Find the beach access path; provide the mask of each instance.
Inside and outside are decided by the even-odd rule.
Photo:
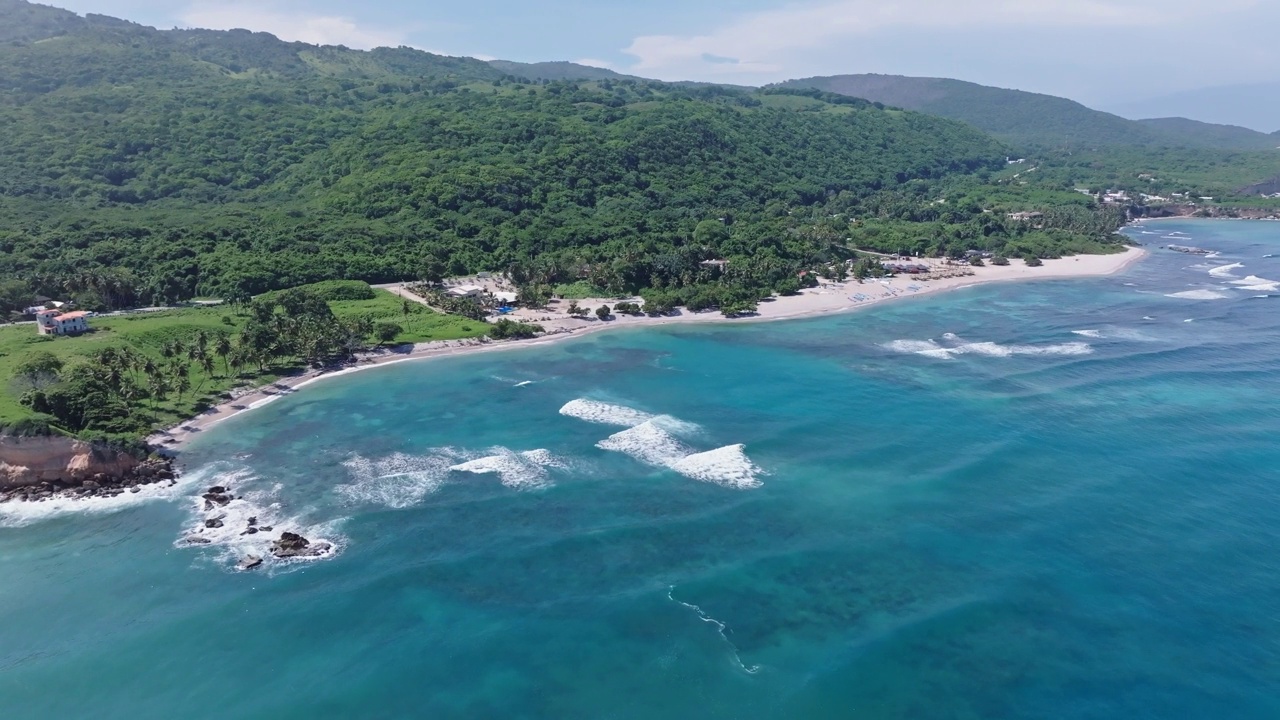
[[[619,315],[608,321],[573,317],[557,309],[569,305],[562,301],[552,309],[521,309],[504,317],[542,325],[548,333],[534,340],[497,342],[477,339],[423,343],[364,354],[351,366],[336,370],[312,370],[253,389],[222,403],[185,422],[149,437],[151,445],[173,451],[214,425],[292,393],[310,383],[390,363],[537,346],[607,330],[698,323],[746,323],[804,318],[853,311],[908,297],[926,296],[957,289],[999,282],[1100,277],[1119,273],[1145,256],[1145,249],[1134,247],[1113,255],[1083,255],[1043,261],[1042,267],[1028,267],[1022,260],[1011,260],[1009,266],[963,267],[939,267],[940,274],[951,275],[932,279],[910,276],[837,283],[825,281],[794,296],[776,297],[760,303],[755,315],[730,319],[715,311],[692,313],[679,308],[671,314],[659,317]],[[611,308],[619,301],[615,298],[577,300],[579,306],[592,309],[607,303]],[[402,285],[387,285],[380,288],[406,298],[422,302]]]

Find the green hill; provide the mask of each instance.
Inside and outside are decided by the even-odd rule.
[[[1168,146],[1233,150],[1260,150],[1274,148],[1274,138],[1247,129],[1216,125],[1178,118],[1162,120],[1134,121],[1091,109],[1075,101],[1047,95],[985,86],[957,80],[880,75],[843,75],[787,81],[780,86],[812,88],[870,100],[893,106],[963,121],[1017,146],[1031,148],[1096,148],[1126,146]]]
[[[1269,135],[1238,126],[1213,124],[1182,118],[1141,119],[1137,122],[1160,133],[1164,137],[1177,140],[1190,147],[1207,147],[1223,149],[1248,150],[1271,150],[1280,145],[1280,133]]]
[[[170,301],[201,295],[236,297],[337,277],[382,281],[519,266],[532,283],[585,280],[619,293],[657,285],[674,288],[706,282],[699,262],[712,257],[738,258],[731,284],[755,295],[829,255],[842,230],[814,230],[835,199],[844,212],[870,212],[891,195],[896,209],[924,205],[943,186],[1002,167],[1007,148],[961,123],[811,91],[749,91],[625,80],[532,83],[481,61],[443,57],[404,48],[368,52],[284,42],[264,33],[158,30],[98,16],[86,17],[0,0],[8,41],[0,47],[0,123],[7,141],[0,165],[0,275],[19,279],[43,294],[78,293],[107,305]],[[977,208],[954,222],[979,219]]]
[[[623,79],[644,80],[634,76],[624,75],[608,69],[562,61],[529,63],[500,60],[493,60],[488,64],[504,73],[529,80],[542,81],[561,81],[621,80]]]

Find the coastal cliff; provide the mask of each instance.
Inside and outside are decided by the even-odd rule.
[[[122,492],[127,488],[174,478],[168,461],[149,459],[124,449],[63,436],[22,436],[0,435],[0,501],[24,495],[51,495],[71,490],[77,495]]]

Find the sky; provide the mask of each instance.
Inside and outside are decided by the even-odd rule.
[[[1102,108],[1132,99],[1204,87],[1280,80],[1280,45],[1274,39],[1280,26],[1280,3],[1275,0],[830,0],[463,0],[368,0],[358,3],[336,0],[42,0],[81,13],[101,13],[159,27],[244,28],[272,33],[284,39],[361,48],[406,45],[443,54],[524,61],[569,60],[663,80],[698,80],[754,85],[801,77],[868,72],[954,78],[1069,97]]]

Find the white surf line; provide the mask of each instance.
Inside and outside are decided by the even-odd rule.
[[[739,650],[726,634],[727,628],[726,624],[708,615],[698,606],[675,599],[673,595],[675,587],[674,585],[669,587],[668,599],[694,611],[701,621],[716,626],[718,632],[731,649],[737,664],[745,673],[755,675],[762,669],[760,665],[755,665],[748,667],[743,663]]]

